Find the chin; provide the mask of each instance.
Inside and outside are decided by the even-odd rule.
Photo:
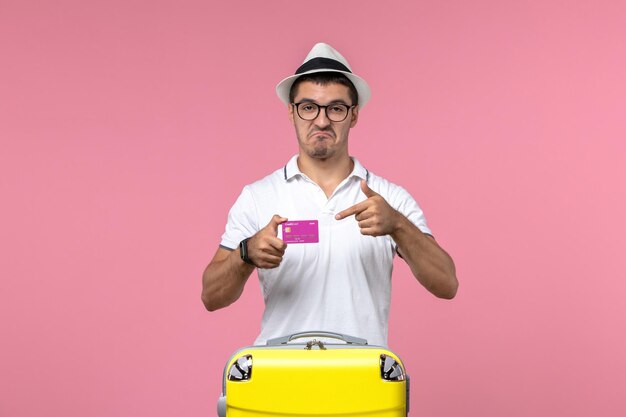
[[[327,148],[322,148],[320,149],[314,149],[308,153],[310,157],[318,159],[327,159],[333,156],[333,152]]]

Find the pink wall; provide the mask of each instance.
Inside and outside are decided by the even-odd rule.
[[[223,364],[232,351],[251,342],[257,334],[262,306],[258,284],[251,280],[241,300],[227,310],[207,314],[200,301],[200,274],[218,245],[228,210],[243,185],[281,166],[297,149],[286,111],[272,91],[275,83],[295,69],[315,42],[324,40],[339,49],[373,88],[373,96],[351,137],[352,152],[371,170],[405,186],[421,204],[439,241],[455,258],[462,288],[453,302],[435,300],[416,284],[400,260],[396,268],[389,344],[403,357],[413,378],[414,416],[625,416],[626,334],[625,282],[626,142],[626,3],[618,1],[540,1],[325,2],[93,1],[4,1],[0,3],[0,191],[2,197],[0,279],[0,417],[63,416],[72,417],[213,416]]]

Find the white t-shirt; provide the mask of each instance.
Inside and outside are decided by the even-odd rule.
[[[354,169],[328,199],[322,189],[299,170],[296,155],[282,168],[254,183],[246,186],[230,211],[221,246],[227,249],[236,249],[240,241],[253,235],[268,224],[274,213],[292,220],[317,220],[319,227],[319,243],[288,244],[280,267],[272,269],[257,269],[265,304],[260,333],[255,342],[256,346],[270,339],[304,331],[327,331],[365,338],[372,345],[387,346],[387,329],[391,292],[391,276],[396,246],[391,236],[363,236],[353,215],[336,221],[335,214],[366,199],[360,188],[360,179],[366,179],[369,187],[383,197],[390,205],[408,218],[424,233],[431,234],[421,209],[405,189],[367,171],[354,157]]]

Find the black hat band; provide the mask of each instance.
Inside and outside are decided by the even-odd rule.
[[[344,65],[340,62],[333,59],[321,57],[311,59],[303,64],[296,70],[295,75],[301,74],[309,71],[321,69],[332,70],[337,70],[346,72],[351,73],[351,71]]]

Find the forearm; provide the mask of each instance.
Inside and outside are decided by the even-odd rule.
[[[391,235],[398,247],[399,253],[409,266],[413,274],[426,289],[439,298],[451,299],[456,295],[458,284],[455,268],[452,258],[442,249],[432,237],[422,232],[402,214],[398,213],[397,228]]]
[[[238,299],[241,295],[248,278],[254,270],[253,266],[243,262],[240,257],[239,249],[232,251],[227,251],[224,249],[219,249],[214,260],[208,265],[203,274],[203,281],[202,300],[207,310],[212,311],[228,306]]]

